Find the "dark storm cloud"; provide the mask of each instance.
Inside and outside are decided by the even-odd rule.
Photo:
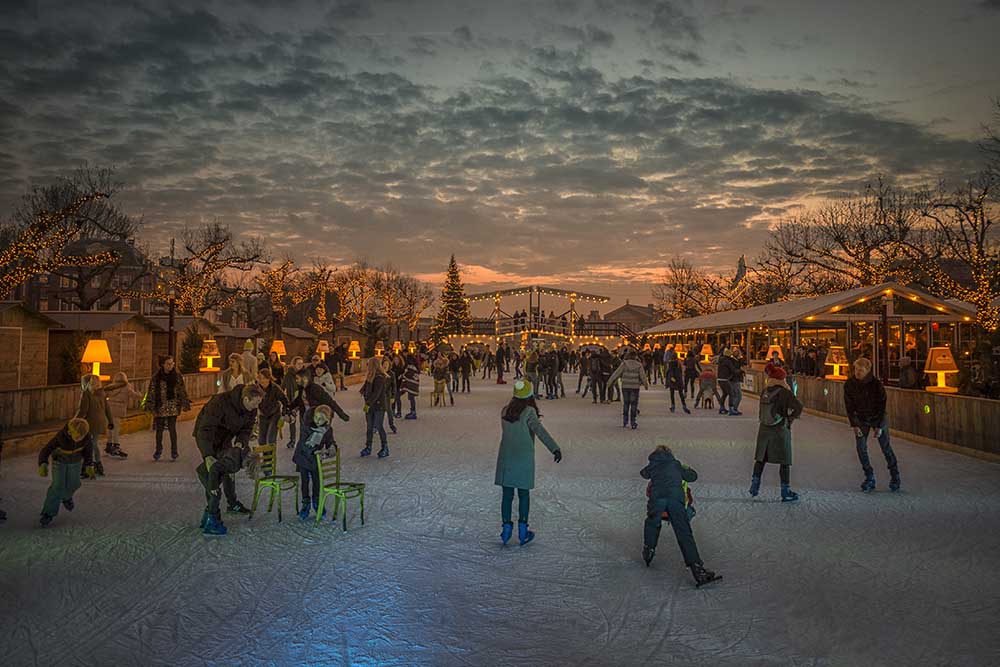
[[[859,97],[864,75],[825,69],[845,95],[798,89],[760,89],[727,77],[681,75],[693,65],[704,67],[704,32],[686,4],[632,0],[621,11],[642,18],[632,33],[582,12],[578,24],[568,14],[545,41],[493,35],[461,16],[438,33],[395,34],[386,38],[353,29],[394,4],[304,2],[298,6],[317,20],[253,22],[230,11],[238,3],[186,4],[124,16],[123,29],[104,35],[93,26],[32,26],[0,32],[4,72],[0,85],[0,203],[6,210],[31,183],[49,180],[84,160],[116,163],[132,188],[123,196],[132,210],[146,215],[154,247],[184,226],[219,217],[247,233],[260,232],[275,250],[343,262],[361,256],[394,262],[409,272],[438,271],[446,252],[457,251],[463,262],[506,271],[573,271],[594,265],[636,270],[635,247],[652,266],[684,248],[678,239],[689,238],[692,249],[723,247],[727,258],[759,244],[767,223],[810,197],[851,193],[877,172],[926,180],[968,174],[979,159],[973,142],[943,138],[922,125],[889,116]],[[631,43],[623,35],[644,31],[653,48],[623,74],[600,61]],[[464,66],[471,56],[492,65],[469,73],[421,79],[416,69],[443,61]],[[257,11],[281,15],[283,4],[256,0]],[[517,254],[503,260],[494,255],[497,242]],[[86,41],[66,39],[70,32],[91,35]]]
[[[1000,0],[981,0],[979,6],[984,9],[994,11],[1000,11]]]

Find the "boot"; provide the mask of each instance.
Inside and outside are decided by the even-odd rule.
[[[890,479],[889,490],[892,492],[898,492],[900,489],[900,480],[899,473],[898,469],[890,470]]]
[[[405,415],[404,419],[409,420],[416,420],[418,415],[414,412],[410,412]]]
[[[367,445],[361,450],[360,455],[361,457],[365,457],[370,456],[371,452],[372,452],[371,447],[370,445]]]
[[[387,446],[383,444],[376,456],[380,459],[385,458],[389,456],[389,450]]]
[[[644,545],[642,552],[642,556],[645,563],[647,567],[649,567],[654,557],[655,552],[655,548],[650,546]]]
[[[73,498],[69,498],[62,501],[62,505],[64,506],[66,510],[72,512],[75,508],[75,504]]]
[[[781,502],[793,502],[799,500],[799,495],[795,492],[791,490],[789,484],[781,484]]]
[[[205,525],[202,531],[204,535],[215,536],[223,536],[227,534],[228,530],[221,520],[216,518],[213,516],[209,516],[208,520]]]
[[[390,424],[390,430],[392,434],[397,434],[397,428],[394,424]]]
[[[43,513],[40,516],[39,524],[43,527],[48,525],[53,521],[53,516]]]
[[[696,583],[696,587],[700,587],[711,582],[722,578],[721,575],[717,575],[713,571],[705,569],[702,563],[698,563],[690,566],[694,578]]]
[[[876,489],[876,482],[875,477],[873,471],[866,471],[864,481],[861,483],[860,488],[863,492],[870,492]]]
[[[124,459],[125,459],[129,456],[123,451],[118,443],[113,443],[112,450],[109,454],[114,457]]]
[[[104,477],[105,473],[102,462],[98,461],[99,462],[95,462],[94,466],[97,477]]]
[[[202,530],[204,530],[209,520],[210,514],[208,510],[204,510],[199,527]]]
[[[518,524],[519,541],[521,546],[526,544],[533,540],[535,533],[532,531],[528,530],[528,526],[527,522],[519,521]]]
[[[504,522],[502,526],[501,537],[502,544],[506,545],[509,541],[512,535],[513,530],[513,526],[512,522]]]
[[[298,514],[299,518],[304,521],[309,518],[311,500],[305,497],[302,501],[301,508]]]
[[[749,493],[752,497],[756,497],[758,495],[761,482],[761,476],[757,475],[753,475]]]
[[[249,514],[250,510],[243,505],[240,501],[237,501],[233,504],[228,506],[227,511],[233,514]]]
[[[683,405],[682,408],[685,413],[690,415],[691,414],[691,410],[685,405]]]

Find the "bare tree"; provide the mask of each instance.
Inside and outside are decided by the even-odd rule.
[[[395,337],[399,339],[399,323],[401,319],[401,291],[404,278],[394,266],[388,265],[375,272],[375,288],[377,309],[385,320],[388,327],[395,328]]]
[[[411,339],[414,331],[423,313],[435,303],[434,292],[430,286],[410,276],[401,276],[399,290],[400,317],[406,324],[408,334],[407,338]]]
[[[369,312],[375,308],[377,292],[376,287],[376,273],[369,265],[366,260],[360,260],[350,267],[337,273],[334,278],[340,300],[342,318],[353,320],[359,327],[363,326]]]

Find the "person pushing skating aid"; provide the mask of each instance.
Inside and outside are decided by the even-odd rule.
[[[704,567],[696,545],[686,505],[687,497],[685,482],[695,482],[698,477],[697,472],[676,459],[668,446],[660,445],[648,456],[648,464],[640,472],[641,477],[650,480],[646,518],[644,524],[644,536],[643,559],[648,567],[652,562],[658,542],[664,511],[668,515],[686,565],[691,569],[697,588],[722,577]]]

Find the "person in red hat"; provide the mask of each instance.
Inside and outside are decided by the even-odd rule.
[[[781,501],[786,502],[798,501],[799,497],[790,487],[790,468],[792,461],[790,428],[793,421],[801,415],[803,407],[788,386],[784,369],[769,362],[765,367],[766,387],[760,398],[759,405],[759,423],[752,480],[749,494],[754,497],[758,495],[763,471],[766,463],[779,464],[781,488]]]

